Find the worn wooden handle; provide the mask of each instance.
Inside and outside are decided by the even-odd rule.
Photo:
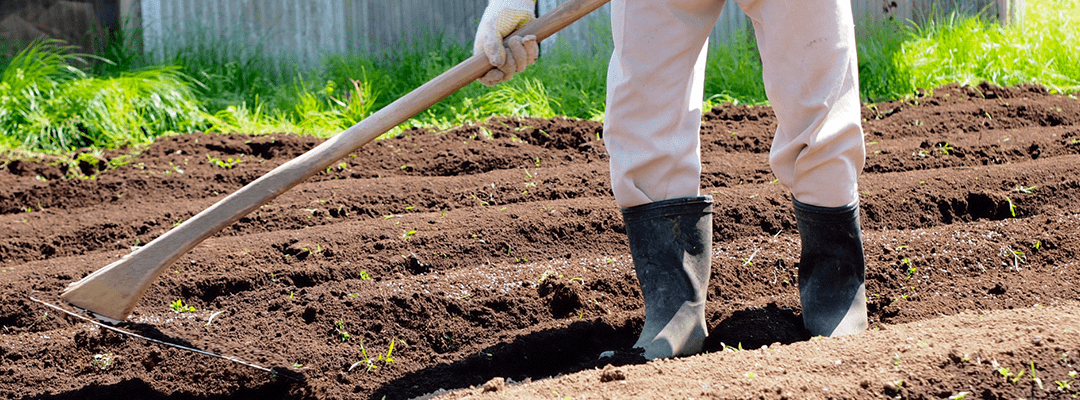
[[[315,148],[269,172],[136,251],[68,286],[62,295],[67,302],[103,317],[118,320],[125,320],[151,283],[170,265],[201,242],[372,140],[404,122],[482,76],[492,68],[484,55],[475,55],[414,90]],[[570,0],[512,35],[535,35],[542,41],[610,0]]]

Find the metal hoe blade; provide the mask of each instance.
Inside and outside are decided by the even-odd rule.
[[[226,360],[263,371],[292,380],[300,381],[302,378],[283,373],[275,369],[262,366],[235,358],[181,345],[147,337],[113,326],[121,322],[80,309],[80,311],[84,312],[102,321],[99,321],[66,309],[54,304],[38,299],[33,295],[29,295],[28,298],[33,301],[55,310],[105,329],[131,337],[148,341],[162,345]]]

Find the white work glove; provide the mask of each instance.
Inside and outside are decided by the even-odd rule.
[[[503,45],[503,39],[509,34],[525,26],[535,18],[534,12],[535,0],[490,0],[478,28],[474,44],[474,55],[485,54],[494,68],[478,80],[489,87],[508,80],[516,73],[523,71],[526,67],[536,62],[539,54],[539,48],[535,35],[528,35],[524,37],[516,36],[509,38],[507,47]]]

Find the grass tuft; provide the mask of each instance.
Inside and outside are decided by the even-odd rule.
[[[909,81],[905,86],[931,89],[954,82],[966,85],[976,85],[984,81],[1001,86],[1008,86],[1026,83],[1038,83],[1057,93],[1080,91],[1080,0],[1031,0],[1027,4],[1025,22],[1003,27],[991,20],[969,17],[961,17],[955,14],[933,19],[908,31],[908,36],[899,55],[899,61],[910,74]]]
[[[0,130],[6,131],[4,145],[28,151],[61,152],[84,147],[116,148],[124,145],[149,142],[161,134],[172,131],[190,131],[202,125],[204,120],[190,80],[175,67],[165,66],[122,73],[115,77],[95,78],[75,66],[85,62],[86,55],[68,53],[73,48],[55,40],[37,40],[15,56],[0,77]]]

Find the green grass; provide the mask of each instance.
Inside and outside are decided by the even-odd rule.
[[[0,144],[5,147],[50,152],[60,152],[86,147],[114,148],[133,143],[143,143],[151,140],[158,132],[191,130],[204,124],[201,110],[192,82],[174,66],[161,66],[120,73],[110,77],[92,76],[78,67],[87,63],[86,56],[70,53],[71,48],[49,40],[40,40],[33,43],[8,62],[0,78],[0,130],[6,131]]]
[[[289,60],[273,59],[258,49],[194,34],[187,46],[163,54],[165,62],[155,62],[134,45],[138,32],[114,32],[97,56],[76,55],[60,42],[39,41],[0,62],[0,150],[61,153],[84,147],[102,149],[149,142],[168,132],[210,131],[255,133],[292,132],[324,136],[336,134],[467,58],[472,53],[468,45],[449,42],[437,34],[427,35],[390,53],[361,56],[328,56],[316,70],[302,70]],[[863,21],[858,39],[861,97],[867,103],[909,98],[919,89],[932,89],[953,82],[972,85],[984,81],[1005,86],[1034,81],[1056,92],[1080,92],[1080,0],[1029,0],[1024,25],[1001,27],[994,21],[954,15],[936,16],[918,25],[889,21]],[[548,48],[536,65],[493,89],[474,82],[394,130],[420,126],[447,127],[497,116],[540,117],[564,116],[602,121],[604,114],[606,68],[612,45],[608,24],[597,23],[589,51],[582,52],[563,47]],[[743,32],[726,42],[714,44],[709,56],[703,102],[707,108],[720,103],[767,104],[756,45],[751,32]]]
[[[1024,24],[1001,28],[995,23],[973,18],[961,18],[955,15],[935,19],[909,30],[908,37],[898,55],[910,72],[906,87],[931,88],[954,82],[967,85],[974,85],[984,81],[1003,86],[1032,82],[1041,84],[1056,92],[1075,92],[1080,90],[1080,0],[1029,0]]]
[[[706,108],[723,103],[765,104],[767,100],[762,75],[762,67],[756,43],[753,39],[753,33],[749,31],[741,31],[727,41],[715,44],[709,51],[705,78]]]

